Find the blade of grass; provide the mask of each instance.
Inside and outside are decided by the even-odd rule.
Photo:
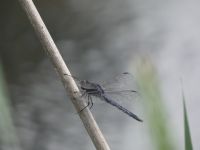
[[[5,84],[3,76],[3,72],[1,66],[1,62],[0,65],[0,149],[10,149],[15,150],[19,149],[19,144],[18,139],[15,133],[16,133],[12,120],[11,114],[10,112],[10,108],[8,103],[9,101],[6,92]]]
[[[189,125],[187,114],[186,104],[185,103],[185,98],[183,90],[182,93],[183,102],[184,116],[184,132],[185,136],[184,134],[185,138],[184,136],[185,140],[185,150],[193,150],[192,142],[191,137]]]
[[[148,124],[148,125],[150,129],[150,134],[153,145],[155,150],[174,150],[176,146],[175,145],[172,139],[172,135],[169,129],[168,123],[166,115],[166,108],[162,100],[162,98],[160,90],[158,81],[156,77],[156,72],[153,66],[149,60],[145,59],[144,61],[139,60],[137,68],[137,74],[136,74],[139,87],[140,87],[141,96],[143,100],[144,107],[145,113],[147,117],[148,120],[144,121],[144,123]]]

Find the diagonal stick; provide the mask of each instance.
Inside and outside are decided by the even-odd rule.
[[[68,76],[63,75],[66,74],[71,75],[62,57],[59,52],[59,51],[54,42],[37,10],[32,0],[19,0],[19,2],[22,6],[26,13],[38,37],[42,45],[46,51],[57,72],[59,75],[65,88],[71,99],[71,100],[75,107],[77,111],[78,112],[86,105],[82,99],[81,101],[81,98],[80,93],[76,84],[73,78]],[[110,149],[103,135],[100,130],[89,109],[83,109],[85,110],[80,113],[78,113],[87,131],[97,150],[110,150]],[[78,92],[73,92],[76,91]]]

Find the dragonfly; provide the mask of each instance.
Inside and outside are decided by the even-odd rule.
[[[118,93],[122,92],[129,93],[134,93],[138,92],[134,90],[129,90],[111,91],[106,91],[103,87],[103,86],[97,83],[88,81],[89,80],[80,80],[76,77],[67,74],[63,74],[65,75],[73,77],[76,81],[78,81],[82,94],[81,97],[86,96],[88,98],[88,102],[87,104],[81,111],[83,110],[90,105],[90,107],[91,109],[93,105],[93,101],[92,98],[94,97],[98,98],[103,101],[113,106],[121,111],[130,117],[140,122],[143,122],[143,120],[141,119],[136,115],[118,103],[114,100],[110,98],[109,98],[108,94],[111,92],[115,92]],[[125,72],[121,74],[124,76],[129,75],[131,75],[127,72]]]

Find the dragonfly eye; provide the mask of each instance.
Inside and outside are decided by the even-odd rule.
[[[84,87],[88,86],[88,81],[86,80],[82,80],[80,83],[82,87]]]

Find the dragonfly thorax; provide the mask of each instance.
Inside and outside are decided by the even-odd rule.
[[[82,80],[80,84],[81,84],[81,89],[83,90],[88,94],[95,96],[99,96],[105,93],[104,92],[104,91],[102,87],[98,84],[90,82],[86,80]]]

